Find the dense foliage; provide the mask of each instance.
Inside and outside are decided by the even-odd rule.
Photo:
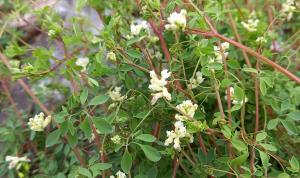
[[[91,177],[128,178],[207,177],[276,177],[280,178],[299,177],[300,107],[300,52],[300,18],[299,14],[300,2],[291,0],[160,0],[110,0],[38,1],[0,0],[0,78],[1,82],[0,177]]]

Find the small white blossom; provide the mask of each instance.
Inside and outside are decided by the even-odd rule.
[[[147,21],[142,20],[142,21],[134,23],[133,22],[130,26],[131,33],[134,37],[135,36],[139,35],[142,30],[145,30],[149,32],[149,26],[147,22]]]
[[[180,104],[175,107],[182,112],[183,114],[184,112],[185,115],[180,115],[182,114],[176,114],[175,117],[176,119],[181,121],[188,120],[190,119],[187,117],[188,116],[193,119],[196,109],[197,111],[198,106],[197,104],[193,104],[191,100],[186,100],[184,101]]]
[[[151,43],[155,43],[160,40],[159,39],[157,36],[149,36],[149,40]]]
[[[292,19],[293,15],[293,13],[296,9],[296,8],[294,4],[294,0],[287,0],[286,2],[282,4],[281,15],[285,17],[286,17],[286,18],[288,21]]]
[[[245,101],[245,103],[248,102],[248,98],[246,97],[245,96],[244,100],[237,100],[239,99],[235,98],[234,93],[234,88],[232,87],[229,88],[230,92],[230,99],[232,100],[232,104],[240,104],[240,105],[244,104]],[[227,91],[226,93],[225,100],[227,100]]]
[[[256,17],[256,14],[254,10],[250,15],[249,19],[246,22],[242,21],[241,23],[242,25],[246,30],[250,32],[254,32],[257,31],[257,28],[259,21]]]
[[[157,93],[152,94],[153,96],[151,103],[153,106],[159,98],[163,97],[170,101],[171,99],[171,94],[170,94],[165,86],[167,83],[166,79],[170,77],[171,73],[170,71],[169,73],[167,69],[163,69],[165,70],[161,71],[161,78],[159,79],[154,71],[150,71],[150,75],[151,79],[150,82],[149,89]]]
[[[115,87],[114,90],[110,91],[109,90],[109,94],[110,98],[114,101],[121,101],[127,98],[125,97],[127,96],[122,96],[120,92],[122,88],[120,87]]]
[[[119,135],[115,135],[115,136],[111,138],[111,141],[115,144],[120,144],[121,142],[121,137]]]
[[[51,116],[47,116],[45,119],[45,116],[43,112],[42,111],[39,115],[35,115],[34,118],[30,118],[28,124],[31,130],[39,132],[44,130],[44,129],[51,121]]]
[[[186,10],[183,9],[179,12],[181,13],[173,12],[168,18],[168,20],[167,18],[169,24],[165,24],[167,25],[165,26],[167,30],[173,30],[182,29],[184,30],[186,26],[187,20],[186,22],[186,17],[187,13]]]
[[[55,30],[52,29],[48,31],[48,36],[53,37],[57,34],[56,33]]]
[[[257,38],[256,41],[257,43],[262,44],[267,42],[268,41],[264,38],[266,37],[261,36]]]
[[[180,151],[181,149],[181,145],[180,139],[184,139],[185,138],[189,139],[189,141],[191,144],[194,140],[193,136],[189,133],[187,133],[186,128],[183,123],[182,121],[176,121],[174,125],[175,127],[175,129],[171,131],[167,131],[167,139],[166,139],[164,144],[167,146],[168,146],[173,143],[174,143],[173,146],[175,149],[175,150]]]
[[[85,57],[81,57],[77,59],[76,64],[77,66],[81,66],[82,68],[81,72],[87,71],[86,70],[86,68],[89,62],[89,58]]]
[[[124,172],[120,171],[119,170],[116,174],[117,177],[115,178],[126,178],[126,174]]]
[[[116,61],[116,54],[114,52],[110,52],[107,54],[107,58],[112,61]]]
[[[222,51],[221,50],[219,46],[214,46],[214,51],[216,58],[215,57],[214,62],[223,63],[222,50],[226,59],[228,55],[228,52],[225,51],[229,48],[229,43],[227,42],[223,42],[225,43],[221,43]]]
[[[196,78],[192,77],[192,79],[191,77],[189,81],[190,83],[188,87],[191,89],[194,89],[195,88],[204,81],[204,79],[202,73],[198,71],[197,73],[196,71]]]
[[[8,169],[12,169],[16,167],[17,167],[18,170],[18,166],[20,165],[20,162],[30,162],[30,161],[26,156],[24,157],[6,156],[5,159],[5,161],[9,163]]]

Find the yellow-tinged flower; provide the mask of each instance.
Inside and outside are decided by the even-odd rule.
[[[8,169],[12,169],[16,167],[17,167],[17,170],[21,162],[30,162],[30,161],[26,156],[22,157],[8,156],[6,156],[5,159],[5,161],[9,163]]]
[[[181,13],[174,12],[169,16],[167,20],[168,20],[168,24],[165,25],[167,26],[165,26],[167,30],[173,30],[182,29],[184,30],[186,26],[187,21],[186,18],[187,13],[186,10],[183,9],[179,12]]]
[[[149,88],[151,90],[156,93],[153,93],[152,95],[153,97],[151,103],[153,106],[159,98],[163,97],[170,101],[171,99],[171,94],[170,94],[165,86],[166,84],[167,86],[167,81],[166,79],[170,77],[171,73],[170,71],[169,73],[167,69],[163,69],[165,70],[161,71],[161,78],[159,79],[154,71],[150,71],[150,76],[151,78]]]
[[[39,132],[43,131],[46,126],[47,128],[47,126],[51,121],[51,116],[47,116],[45,119],[45,116],[43,112],[42,112],[39,114],[34,116],[34,118],[30,118],[28,124],[31,130]]]
[[[175,117],[176,119],[181,121],[188,120],[190,119],[187,117],[188,115],[190,118],[193,118],[196,110],[197,110],[198,106],[197,104],[193,104],[191,100],[187,100],[185,101],[184,101],[180,104],[176,106],[177,109],[181,111],[184,115],[179,114],[176,114]],[[186,117],[185,115],[186,115],[187,115]]]

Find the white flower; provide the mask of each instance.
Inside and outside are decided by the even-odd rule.
[[[126,174],[124,172],[118,171],[116,174],[117,177],[115,178],[126,178]]]
[[[223,63],[222,50],[226,59],[228,55],[228,52],[225,51],[229,48],[229,43],[227,42],[223,42],[225,43],[221,43],[222,51],[221,50],[219,46],[214,46],[214,51],[216,58],[215,57],[214,62]]]
[[[120,87],[115,87],[114,90],[110,91],[109,90],[109,94],[110,98],[114,101],[121,101],[127,98],[125,97],[127,96],[122,96],[120,92],[122,88]]]
[[[234,94],[234,88],[232,87],[228,88],[230,89],[230,99],[232,100],[232,104],[240,104],[240,105],[244,104],[245,101],[245,103],[248,102],[248,98],[246,97],[245,96],[244,100],[240,100],[235,97]],[[225,99],[226,101],[228,97],[227,96],[227,91],[226,93]]]
[[[86,70],[86,68],[89,62],[89,58],[85,57],[81,57],[77,59],[76,64],[77,66],[81,66],[82,68],[81,72],[87,71]]]
[[[55,30],[52,29],[48,31],[48,36],[53,37],[57,34],[56,33]]]
[[[194,140],[193,136],[191,134],[187,133],[186,128],[183,123],[182,121],[176,121],[174,125],[175,127],[175,129],[171,131],[167,131],[166,133],[167,135],[167,139],[166,139],[164,144],[167,146],[168,146],[173,143],[174,143],[173,146],[177,151],[180,151],[181,149],[181,145],[180,139],[187,138],[188,138],[190,143],[192,143]]]
[[[264,38],[266,37],[261,36],[257,38],[256,41],[257,43],[262,44],[267,42],[268,41]]]
[[[107,58],[112,61],[116,61],[116,54],[114,52],[110,52],[107,54]]]
[[[286,2],[282,4],[282,7],[281,12],[282,16],[286,17],[288,21],[292,19],[291,18],[293,17],[293,12],[295,11],[296,7],[294,5],[294,0],[287,0]]]
[[[130,26],[131,33],[134,37],[135,36],[139,35],[142,30],[145,30],[149,32],[149,26],[147,22],[148,21],[144,21],[144,20],[140,22],[132,23]]]
[[[120,144],[121,142],[121,137],[119,135],[115,135],[115,136],[111,138],[111,141],[115,144]]]
[[[151,103],[153,106],[159,98],[163,97],[170,101],[171,99],[171,94],[170,94],[165,86],[167,83],[166,79],[170,77],[171,73],[170,71],[169,73],[167,69],[163,69],[165,70],[161,71],[161,78],[159,79],[154,71],[150,71],[150,76],[151,78],[149,88],[151,90],[156,93],[152,94],[153,96]]]
[[[191,100],[186,100],[184,101],[180,104],[176,106],[177,109],[181,111],[181,112],[185,114],[185,115],[176,114],[175,117],[176,119],[181,121],[185,120],[189,120],[188,116],[191,118],[193,118],[196,110],[197,110],[198,106],[197,104],[193,104]],[[185,116],[186,114],[187,116]]]
[[[254,32],[257,31],[257,28],[259,21],[256,16],[256,12],[254,11],[252,11],[252,12],[249,17],[249,18],[246,22],[242,21],[241,23],[244,28],[248,31],[250,32]]]
[[[42,111],[39,115],[35,115],[34,118],[30,118],[28,124],[31,130],[39,132],[39,131],[43,131],[46,126],[51,122],[51,116],[47,116],[45,119],[45,116],[43,112]]]
[[[254,32],[257,31],[257,28],[259,21],[258,19],[248,19],[248,21],[246,22],[242,21],[241,23],[246,30],[250,32]]]
[[[19,163],[22,162],[30,162],[30,161],[26,156],[24,157],[6,156],[5,159],[6,162],[10,162],[9,163],[8,169],[12,169],[16,167],[18,167]]]
[[[181,13],[173,12],[168,18],[168,20],[167,18],[169,24],[168,24],[165,26],[167,30],[173,30],[182,29],[184,30],[186,26],[187,20],[186,22],[186,17],[187,13],[186,10],[183,9],[179,12]]]
[[[196,87],[204,81],[204,79],[201,72],[197,71],[199,72],[196,72],[196,78],[192,78],[194,77],[190,78],[189,82],[190,80],[190,83],[188,87],[192,89],[196,88]]]

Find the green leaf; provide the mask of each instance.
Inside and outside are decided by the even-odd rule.
[[[211,64],[207,64],[208,69],[213,70],[222,70],[223,66],[223,64],[219,63],[209,63]]]
[[[105,95],[99,95],[95,97],[90,101],[89,105],[99,105],[105,103],[109,98],[109,96]]]
[[[298,121],[300,120],[300,111],[292,111],[294,112],[290,112],[287,116],[292,119]]]
[[[150,111],[143,111],[135,115],[133,116],[140,119],[141,119],[145,117],[148,113]]]
[[[240,165],[244,163],[247,159],[249,155],[249,153],[248,152],[244,152],[243,154],[239,156],[232,160],[231,159],[230,165],[231,163],[231,166],[235,167]]]
[[[266,149],[267,150],[275,152],[277,151],[277,148],[274,146],[270,144],[261,143],[260,145]]]
[[[136,139],[141,140],[147,142],[154,142],[156,139],[157,138],[152,135],[148,134],[140,134],[142,135],[138,135],[136,138]]]
[[[124,172],[128,174],[129,173],[132,166],[132,157],[130,153],[126,150],[125,151],[122,158],[121,163],[121,167]]]
[[[269,121],[267,125],[268,130],[272,130],[277,127],[279,120],[280,119],[273,119]]]
[[[80,95],[80,100],[81,104],[84,104],[86,102],[88,95],[88,89],[85,88],[85,90],[84,88]]]
[[[259,142],[263,140],[267,137],[267,133],[265,132],[260,132],[262,133],[258,133],[256,136],[256,141]]]
[[[68,114],[66,111],[63,111],[59,112],[60,113],[54,115],[54,118],[57,123],[59,123],[59,124],[64,122],[65,121],[65,117],[69,115]]]
[[[223,79],[220,85],[220,87],[225,88],[226,88],[232,84],[232,81],[228,79],[224,78],[226,79]]]
[[[127,53],[129,56],[135,59],[136,58],[141,58],[142,56],[141,52],[140,52],[136,50],[128,50]]]
[[[221,131],[225,137],[225,138],[230,139],[232,135],[231,129],[226,125],[223,125],[222,129],[221,130]]]
[[[231,60],[227,60],[227,62],[228,66],[232,69],[240,69],[240,65],[236,59],[229,59]]]
[[[286,173],[282,173],[278,175],[277,178],[290,178],[290,175]]]
[[[299,163],[296,157],[293,156],[291,159],[290,161],[289,159],[290,167],[290,171],[295,172],[299,172]]]
[[[231,142],[234,147],[235,148],[240,152],[248,149],[247,148],[247,147],[245,143],[237,139],[232,139],[232,141]]]
[[[260,158],[263,166],[266,171],[269,165],[269,157],[270,159],[269,155],[261,151],[259,151]]]
[[[60,129],[58,129],[52,132],[47,136],[46,143],[46,147],[49,147],[54,145],[58,143],[59,143],[60,134],[60,132],[61,134]]]
[[[143,151],[146,157],[151,161],[156,162],[160,160],[161,158],[161,156],[159,152],[154,148],[150,146],[146,145],[138,144]]]
[[[289,135],[296,135],[298,134],[298,130],[296,126],[294,121],[288,120],[280,120],[285,129],[287,130]]]
[[[79,167],[78,169],[78,173],[85,176],[89,178],[93,176],[92,175],[91,172],[87,169],[83,167]]]
[[[95,164],[90,167],[90,168],[94,170],[100,170],[101,171],[106,170],[112,167],[112,164],[108,163],[97,163]]]
[[[200,121],[187,121],[186,123],[188,132],[191,133],[195,133],[200,132],[207,129],[208,127],[205,120],[203,123]]]
[[[236,85],[234,88],[234,96],[240,101],[242,101],[244,98],[244,92],[241,88]]]
[[[100,132],[100,133],[105,134],[107,134],[112,133],[113,129],[111,125],[103,118],[98,117],[94,117],[92,120],[96,127]]]
[[[266,94],[267,90],[267,89],[266,85],[264,81],[260,81],[260,90],[262,95],[264,96]]]
[[[257,74],[258,72],[256,69],[252,68],[243,68],[242,70],[246,72],[255,73]]]

